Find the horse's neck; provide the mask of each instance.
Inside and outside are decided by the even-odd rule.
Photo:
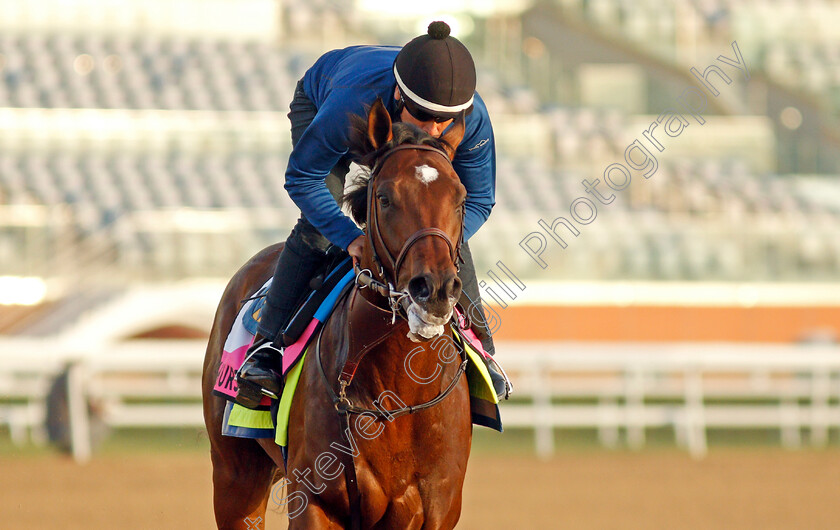
[[[331,370],[336,381],[343,368],[348,364],[358,361],[358,367],[348,393],[369,402],[379,397],[383,391],[393,392],[409,404],[431,399],[445,387],[458,367],[458,362],[444,354],[450,341],[436,341],[416,343],[407,338],[408,324],[400,317],[391,325],[392,313],[383,308],[384,300],[362,299],[363,293],[356,292],[345,298],[342,309],[343,318],[335,319],[331,327],[331,335],[344,337],[333,343],[340,344],[340,353],[332,357],[334,365]],[[376,344],[369,348],[361,359],[355,358],[363,349],[372,343]]]

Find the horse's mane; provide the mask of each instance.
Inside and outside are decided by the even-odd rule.
[[[443,150],[447,143],[443,140],[434,137],[412,124],[400,122],[393,122],[392,127],[393,139],[377,149],[372,145],[368,136],[368,123],[366,118],[354,114],[350,118],[349,145],[349,151],[353,161],[362,166],[363,170],[353,179],[352,186],[342,198],[342,206],[347,206],[353,219],[361,226],[365,225],[367,212],[367,190],[372,168],[377,160],[385,153],[396,146],[404,144],[413,144],[428,145]]]

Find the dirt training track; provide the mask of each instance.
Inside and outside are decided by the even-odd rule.
[[[464,510],[459,528],[472,529],[514,528],[633,529],[753,529],[836,528],[840,517],[840,481],[836,472],[840,469],[840,450],[790,452],[779,449],[718,449],[703,461],[693,461],[685,454],[677,451],[611,452],[590,450],[562,454],[546,462],[525,456],[473,455],[468,468]],[[185,453],[104,455],[82,467],[57,456],[0,457],[3,481],[0,490],[1,527],[12,529],[73,529],[78,528],[163,529],[213,528],[210,494],[210,462],[205,453]],[[267,528],[285,528],[284,515],[270,514]]]

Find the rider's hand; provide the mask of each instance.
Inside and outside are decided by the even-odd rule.
[[[360,235],[355,239],[348,245],[347,250],[348,254],[352,257],[354,264],[358,265],[360,263],[365,242],[365,235]]]

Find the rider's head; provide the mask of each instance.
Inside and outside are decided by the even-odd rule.
[[[397,84],[394,97],[401,101],[401,119],[419,126],[434,136],[438,136],[461,111],[468,113],[472,110],[476,81],[475,65],[467,48],[459,41],[449,35],[450,29],[446,22],[436,21],[428,25],[428,33],[412,40],[404,46],[397,56],[393,68]]]

